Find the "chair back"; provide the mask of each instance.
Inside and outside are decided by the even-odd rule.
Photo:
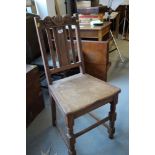
[[[76,16],[71,16],[67,15],[63,17],[61,16],[48,17],[50,16],[45,17],[42,21],[40,18],[36,17],[34,18],[38,37],[40,47],[46,75],[48,85],[52,83],[51,76],[51,74],[53,74],[74,68],[79,67],[81,73],[85,73],[84,64],[83,60],[81,43],[80,36],[79,23]],[[49,68],[48,63],[47,52],[45,47],[45,43],[43,38],[43,34],[44,30],[46,33],[48,42],[49,50],[53,64],[53,68],[51,69]],[[76,57],[75,48],[77,51],[77,59]],[[77,47],[74,46],[77,45]],[[76,40],[76,45],[75,43]]]

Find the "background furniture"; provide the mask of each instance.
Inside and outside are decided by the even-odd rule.
[[[91,20],[96,20],[92,18],[91,19],[91,15],[93,17],[95,16],[93,15],[98,16],[98,19],[105,21],[107,17],[106,18],[105,12],[109,11],[107,10],[109,9],[105,6],[98,6],[94,7],[89,7],[85,8],[77,9],[77,13],[79,14],[79,20],[84,21],[89,21],[89,25]],[[111,12],[109,20],[110,20],[111,23],[112,21],[111,30],[115,31],[116,36],[118,39],[119,29],[120,16],[119,12]],[[82,24],[82,22],[79,23]],[[88,20],[90,19],[90,21]],[[90,15],[90,18],[89,17]],[[83,18],[80,18],[81,17]]]
[[[115,31],[115,35],[117,39],[118,38],[119,32],[120,23],[119,25],[120,21],[120,13],[118,12],[112,12],[110,15],[110,19],[109,19],[112,23],[112,25],[111,30]]]
[[[84,8],[91,7],[98,6],[99,2],[99,0],[75,0],[76,4],[76,8],[78,9],[79,8]]]
[[[37,14],[36,8],[34,0],[26,0],[26,10],[28,13],[28,9],[31,8],[31,12],[35,14]]]
[[[76,5],[75,0],[65,0],[66,11],[66,15],[67,14],[71,15],[76,12],[77,8],[76,10]]]
[[[26,63],[29,64],[34,60],[40,56],[41,56],[41,54],[38,41],[37,37],[36,30],[34,22],[34,18],[33,20],[34,17],[39,17],[38,15],[29,13],[26,13]]]
[[[120,5],[115,11],[119,13],[119,18],[116,18],[116,20],[111,21],[115,24],[112,24],[116,26],[113,28],[112,26],[112,30],[114,29],[118,31],[115,32],[120,33],[122,33],[123,27],[123,26],[121,23],[119,26],[119,23],[123,20],[124,16],[125,5],[124,7],[124,5]],[[71,15],[75,14],[73,13],[78,13],[76,5],[76,0],[67,0],[66,2],[66,6],[68,7],[66,7],[69,11],[67,12]],[[102,6],[104,5],[99,4],[99,0],[91,0],[91,7],[96,7],[100,6],[104,7],[104,12],[107,12],[108,10],[107,6]],[[129,20],[129,4],[127,7],[127,17]],[[125,31],[129,31],[129,25],[127,22],[125,29]],[[119,29],[119,31],[117,30]],[[117,35],[116,36],[117,38]]]
[[[77,9],[77,12],[78,14],[91,15],[91,14],[96,15],[103,14],[103,16],[106,11],[107,11],[107,7],[101,6],[96,6],[94,7],[80,8]]]
[[[81,40],[82,44],[82,51],[84,58],[85,69],[86,73],[87,73],[95,77],[104,81],[107,81],[107,73],[109,68],[111,64],[111,62],[109,60],[109,45],[108,41],[95,41],[85,40]],[[76,48],[76,42],[74,42]],[[75,72],[76,74],[80,72]]]
[[[119,22],[120,20],[119,31],[121,33],[123,33],[123,23],[121,23],[123,20],[125,16],[125,9],[126,11],[126,16],[128,20],[129,18],[129,6],[128,4],[127,9],[125,5],[121,5],[115,10],[118,11],[120,14],[120,18]],[[126,23],[125,28],[125,32],[128,32],[129,34],[129,23]]]
[[[115,110],[118,99],[118,94],[120,93],[120,89],[110,85],[105,82],[85,73],[84,60],[83,62],[82,47],[81,45],[79,23],[77,22],[77,18],[68,16],[62,17],[58,16],[56,17],[46,17],[42,22],[39,18],[35,18],[36,27],[42,55],[46,76],[48,83],[49,93],[51,98],[52,112],[52,118],[53,126],[57,125],[58,128],[68,148],[69,155],[76,155],[75,144],[77,138],[85,133],[98,126],[105,122],[109,121],[109,125],[105,125],[108,128],[109,138],[113,138],[115,130],[114,126],[116,118],[116,114]],[[73,127],[75,119],[85,114],[87,114],[91,111],[104,105],[110,103],[110,111],[108,116],[94,124],[85,129],[81,130],[80,132],[74,133]],[[74,68],[80,67],[80,73],[63,79],[52,82],[50,76],[53,74]],[[50,49],[50,53],[53,61],[53,69],[49,69],[48,64],[45,46],[44,47],[43,32],[42,34],[43,27],[46,31],[49,45]],[[78,59],[76,59],[74,44],[74,39],[72,33],[72,29],[71,25],[75,26],[77,49],[78,53]],[[72,52],[72,59],[71,59],[67,44],[68,38],[66,32],[66,26],[68,26],[69,36],[69,41]],[[57,115],[64,122],[65,126],[63,127],[59,126],[58,120],[56,119]],[[60,65],[56,65],[55,54],[52,52],[55,46],[56,50],[56,54]],[[54,38],[53,40],[51,33],[53,34]]]
[[[87,73],[104,81],[107,81],[107,73],[109,68],[111,64],[109,61],[109,45],[107,41],[82,41],[82,50],[84,57],[84,61],[86,73]]]
[[[127,37],[130,37],[126,35],[129,35],[129,3],[128,5],[124,5],[124,10],[123,14],[124,14],[123,18],[120,23],[120,25],[124,26],[123,27],[122,32],[122,39],[129,40],[129,38]]]
[[[39,70],[43,70],[43,65],[41,55],[39,44],[36,31],[34,20],[34,17],[39,17],[38,15],[30,13],[26,13],[26,63],[28,64],[37,65],[39,69]],[[47,39],[45,33],[46,32],[43,32],[44,36],[45,44],[45,48],[46,48],[48,52],[49,50],[47,42]]]
[[[84,1],[84,0],[65,0],[66,9],[66,13],[70,15],[72,15],[77,12],[77,8],[76,3],[78,3],[78,1],[80,5],[78,6],[82,6],[82,1]],[[87,1],[92,1],[90,3],[88,2],[85,3],[85,1],[84,4],[85,6],[89,6],[93,7],[98,6],[98,0],[85,0]]]
[[[80,36],[81,38],[94,39],[92,38],[99,40],[97,41],[102,41],[103,37],[107,35],[110,31],[110,28],[111,22],[106,22],[101,26],[95,26],[93,27],[89,25],[84,26],[80,27]]]
[[[43,63],[41,56],[41,54],[38,40],[37,36],[36,29],[34,21],[34,17],[39,17],[38,15],[30,13],[26,13],[26,63],[29,64],[33,65],[37,65],[39,72],[41,84],[42,87],[47,87],[47,84],[45,78]],[[48,52],[49,50],[47,42],[47,39],[45,33],[46,32],[43,32],[44,35],[45,45]],[[52,62],[50,60],[50,56],[49,59],[49,64],[50,68],[54,67],[52,66]]]
[[[76,0],[76,7],[77,9],[82,8],[92,7],[91,6],[91,0]]]
[[[28,126],[33,120],[42,110],[44,107],[43,98],[40,86],[40,82],[39,73],[37,66],[33,65],[26,65],[26,126]]]

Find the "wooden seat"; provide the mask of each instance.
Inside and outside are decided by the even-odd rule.
[[[57,81],[54,81],[52,85],[50,86],[49,87],[51,91],[55,98],[55,100],[57,100],[65,113],[66,114],[76,113],[76,112],[87,109],[90,106],[92,106],[97,103],[96,102],[100,101],[104,102],[107,99],[118,93],[121,90],[117,88],[108,84],[107,83],[96,78],[88,74],[82,74],[80,73],[67,78],[62,79]]]
[[[35,22],[39,42],[44,65],[51,100],[52,114],[52,120],[53,126],[57,126],[68,148],[69,155],[76,155],[75,142],[78,137],[96,127],[108,121],[110,125],[104,125],[108,128],[109,138],[113,138],[115,130],[114,126],[116,118],[116,113],[115,111],[118,98],[118,94],[120,93],[120,89],[92,76],[85,73],[85,69],[83,60],[81,40],[80,39],[79,23],[76,17],[64,16],[65,17],[57,16],[55,17],[47,17],[43,20],[36,17]],[[110,104],[110,110],[109,115],[96,123],[81,131],[76,133],[75,134],[73,128],[74,124],[74,120],[82,115],[87,114],[91,111],[106,104]],[[80,73],[57,81],[51,82],[51,75],[71,69],[80,67]],[[45,31],[47,35],[48,41],[51,57],[53,63],[53,67],[51,70],[48,65],[48,60],[44,41],[43,36],[43,31]],[[60,114],[63,121],[64,121],[65,127],[60,126],[56,117],[60,117]],[[72,25],[76,26],[75,27],[75,37],[73,37],[72,31]],[[76,49],[77,51],[78,59],[76,56]],[[76,39],[76,44],[73,43]],[[59,64],[55,62],[58,60]],[[70,55],[70,54],[72,54],[72,59]],[[68,27],[66,30],[66,25]],[[71,53],[69,52],[71,48]]]

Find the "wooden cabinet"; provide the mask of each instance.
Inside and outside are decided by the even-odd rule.
[[[33,65],[26,65],[26,126],[28,126],[33,120],[41,111],[44,107],[42,92],[40,86],[39,72],[37,66]]]
[[[107,41],[82,41],[82,49],[84,57],[84,61],[86,73],[87,73],[93,76],[102,80],[107,81],[107,73],[109,68],[111,64],[109,61],[109,57],[108,46],[109,46]]]
[[[95,41],[85,40],[81,40],[82,42],[82,50],[84,58],[85,69],[86,73],[87,73],[93,76],[102,80],[107,81],[107,73],[109,68],[111,64],[111,62],[109,60],[109,42],[107,41]],[[77,43],[75,42],[74,41],[74,46],[77,47]],[[68,43],[68,47],[71,48],[69,44]]]

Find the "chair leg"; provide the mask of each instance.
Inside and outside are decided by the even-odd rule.
[[[52,117],[52,125],[55,126],[56,126],[56,107],[55,102],[52,96],[50,97],[51,101],[51,105]]]
[[[110,121],[109,119],[109,127],[108,131],[109,135],[109,138],[112,139],[114,138],[115,128],[116,113],[115,110],[116,110],[116,106],[118,99],[118,95],[116,95],[113,100],[110,104],[110,108],[109,117]]]
[[[70,115],[68,116],[66,116],[66,120],[67,132],[67,138],[68,146],[67,144],[68,150],[68,154],[71,155],[76,155],[75,144],[75,139],[73,131],[74,121],[73,117]]]

